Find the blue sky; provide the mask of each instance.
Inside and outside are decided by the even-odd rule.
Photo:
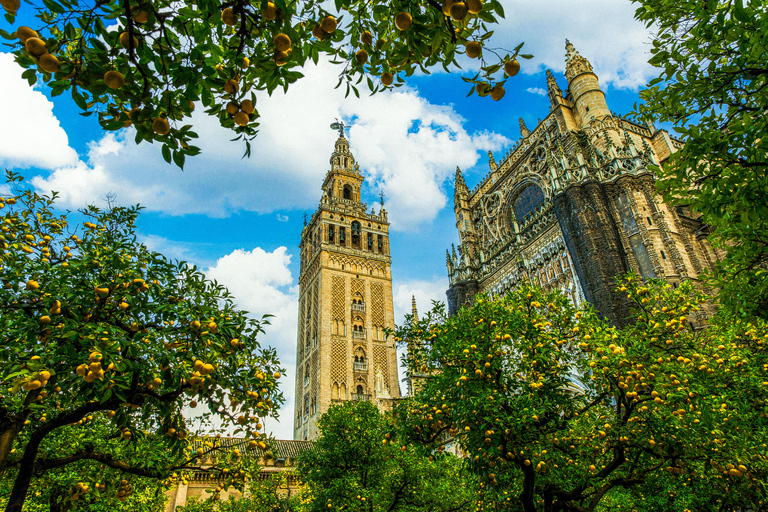
[[[565,37],[593,64],[612,111],[625,115],[638,99],[638,89],[654,75],[647,63],[650,33],[633,19],[634,7],[627,0],[504,0],[506,16],[492,39],[498,47],[511,48],[525,40],[525,51],[535,55],[506,86],[506,96],[499,102],[467,95],[469,88],[458,74],[470,74],[474,61],[462,61],[463,70],[409,78],[406,87],[369,97],[343,99],[343,91],[333,90],[339,69],[322,61],[305,69],[305,76],[286,93],[259,97],[262,128],[250,159],[241,159],[244,146],[229,141],[232,135],[199,112],[193,119],[204,154],[188,160],[184,172],[163,162],[159,146],[132,143],[131,129],[109,134],[102,132],[94,118],[81,117],[67,94],[51,99],[45,87],[28,88],[5,46],[0,49],[0,166],[19,172],[42,192],[58,190],[62,206],[73,210],[89,203],[101,205],[110,191],[120,204],[141,204],[147,208],[137,223],[142,241],[170,257],[189,260],[229,287],[243,308],[260,317],[264,312],[277,315],[263,342],[277,347],[289,371],[283,388],[286,395],[285,422],[269,425],[277,437],[290,439],[297,312],[298,245],[304,214],[315,210],[336,134],[328,125],[337,117],[347,121],[350,146],[367,180],[364,199],[371,207],[383,190],[392,227],[390,242],[396,321],[410,309],[410,297],[415,294],[421,310],[429,309],[430,301],[446,299],[445,249],[457,240],[452,200],[454,168],[461,167],[471,188],[487,173],[489,149],[500,159],[520,136],[518,118],[522,117],[531,130],[549,111],[544,70],[552,69],[563,91],[568,87],[563,76]],[[32,10],[24,3],[16,25],[33,23],[22,14]],[[15,30],[2,19],[0,29]]]

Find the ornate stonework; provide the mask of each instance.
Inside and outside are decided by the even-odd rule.
[[[474,295],[484,291],[496,296],[528,279],[546,288],[560,288],[576,303],[587,300],[612,322],[621,326],[628,316],[627,305],[615,292],[615,276],[633,270],[647,278],[663,278],[675,284],[683,279],[694,279],[714,261],[706,236],[706,228],[685,207],[663,204],[655,194],[654,181],[649,165],[662,165],[681,145],[665,131],[635,123],[610,112],[590,63],[566,40],[566,78],[569,86],[564,95],[550,70],[546,73],[551,112],[531,131],[520,121],[521,137],[500,161],[489,154],[490,173],[471,191],[458,168],[456,172],[454,205],[461,244],[446,252],[450,287],[447,293],[450,313],[473,300]]]
[[[342,134],[336,142],[329,169],[322,187],[323,193],[319,207],[303,230],[300,245],[301,262],[297,348],[297,369],[295,395],[294,440],[315,439],[318,434],[315,423],[333,402],[354,399],[375,401],[382,409],[391,406],[392,399],[400,396],[394,340],[386,338],[382,329],[394,326],[387,214],[383,207],[376,213],[360,201],[360,191],[364,179],[349,149],[348,141]]]

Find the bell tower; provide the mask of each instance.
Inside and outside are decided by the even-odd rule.
[[[295,398],[294,440],[310,440],[318,438],[316,421],[333,403],[348,400],[370,400],[384,410],[390,409],[394,399],[400,397],[395,341],[384,334],[383,328],[394,327],[394,318],[388,234],[389,225],[383,199],[377,214],[373,208],[368,212],[366,203],[361,203],[361,189],[364,179],[349,148],[342,123],[333,123],[340,133],[330,159],[330,168],[323,182],[320,205],[302,231],[300,246],[301,267],[299,281],[299,306]]]

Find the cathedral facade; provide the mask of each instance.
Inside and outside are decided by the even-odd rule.
[[[470,191],[459,168],[456,172],[454,206],[461,244],[446,253],[450,287],[447,293],[450,314],[472,301],[476,293],[502,294],[524,280],[566,293],[577,304],[586,300],[614,325],[623,325],[628,317],[627,303],[615,291],[615,277],[631,270],[646,278],[662,278],[675,285],[684,279],[695,279],[702,271],[713,268],[714,253],[707,240],[707,228],[684,206],[664,204],[656,194],[651,165],[661,166],[682,145],[665,131],[611,114],[591,64],[566,40],[566,70],[567,90],[563,93],[551,72],[547,70],[547,88],[551,106],[549,114],[530,131],[520,119],[521,138],[498,163],[489,152],[490,172]]]
[[[383,328],[394,327],[394,319],[389,246],[389,225],[383,203],[378,213],[361,202],[361,189],[364,179],[351,152],[341,124],[340,133],[330,160],[331,167],[323,181],[320,205],[302,231],[300,247],[299,310],[296,367],[294,440],[313,440],[320,436],[315,422],[333,403],[348,400],[374,401],[381,409],[390,409],[393,400],[400,397],[396,351],[393,339],[385,335]]]

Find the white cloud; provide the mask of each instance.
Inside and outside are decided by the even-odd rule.
[[[521,59],[522,71],[531,74],[546,68],[563,73],[565,65],[565,38],[569,39],[579,53],[590,61],[602,85],[610,84],[614,87],[636,89],[644,85],[655,73],[648,62],[649,54],[650,32],[644,24],[634,19],[635,7],[632,2],[612,0],[581,0],[577,2],[564,2],[560,0],[538,0],[534,2],[502,0],[506,17],[494,34],[494,44],[508,48],[512,48],[521,42],[525,42],[522,52],[532,54],[536,57],[529,61]]]
[[[543,96],[547,96],[547,92],[545,89],[537,87],[533,87],[531,88],[527,88],[526,90],[527,92]]]
[[[222,129],[216,120],[198,111],[193,120],[203,154],[188,160],[183,172],[163,161],[157,145],[133,143],[132,128],[115,135],[111,133],[91,145],[87,158],[72,165],[58,168],[50,176],[34,178],[33,185],[42,190],[58,190],[63,205],[75,208],[109,192],[117,193],[120,204],[141,204],[149,210],[175,215],[194,213],[223,217],[241,209],[261,213],[302,208],[314,208],[320,197],[320,185],[327,170],[336,135],[327,125],[336,117],[356,120],[350,131],[350,143],[363,172],[370,175],[369,183],[373,191],[382,189],[389,198],[392,212],[390,220],[394,228],[409,229],[433,219],[446,202],[443,184],[457,166],[472,167],[480,157],[478,151],[498,150],[510,142],[505,137],[485,132],[470,134],[463,127],[463,120],[451,107],[432,105],[411,89],[404,88],[396,92],[345,99],[343,89],[334,89],[340,67],[321,62],[318,66],[308,65],[304,78],[293,84],[287,94],[277,91],[272,97],[260,96],[258,102],[262,130],[253,143],[251,159],[241,159],[244,146],[230,141],[233,132]]]
[[[239,308],[249,312],[252,318],[259,319],[265,314],[274,314],[259,341],[262,347],[270,346],[276,349],[280,360],[287,371],[279,384],[285,398],[285,405],[280,409],[280,421],[268,419],[265,427],[279,439],[293,439],[293,405],[295,382],[295,353],[297,329],[296,321],[298,313],[298,287],[293,285],[294,280],[288,267],[291,259],[286,247],[279,247],[270,253],[258,248],[248,251],[240,249],[218,259],[215,265],[205,271],[206,276],[217,281],[228,289],[233,296]]]
[[[287,222],[289,219],[290,218],[286,215],[278,214],[277,215],[276,217],[279,222]]]
[[[53,113],[53,104],[41,93],[31,88],[26,80],[20,77],[24,69],[14,62],[12,54],[0,52],[0,118],[4,120],[0,124],[0,166],[11,168],[17,167],[22,168],[33,166],[47,169],[74,164],[77,160],[77,153],[69,146],[68,137]]]

